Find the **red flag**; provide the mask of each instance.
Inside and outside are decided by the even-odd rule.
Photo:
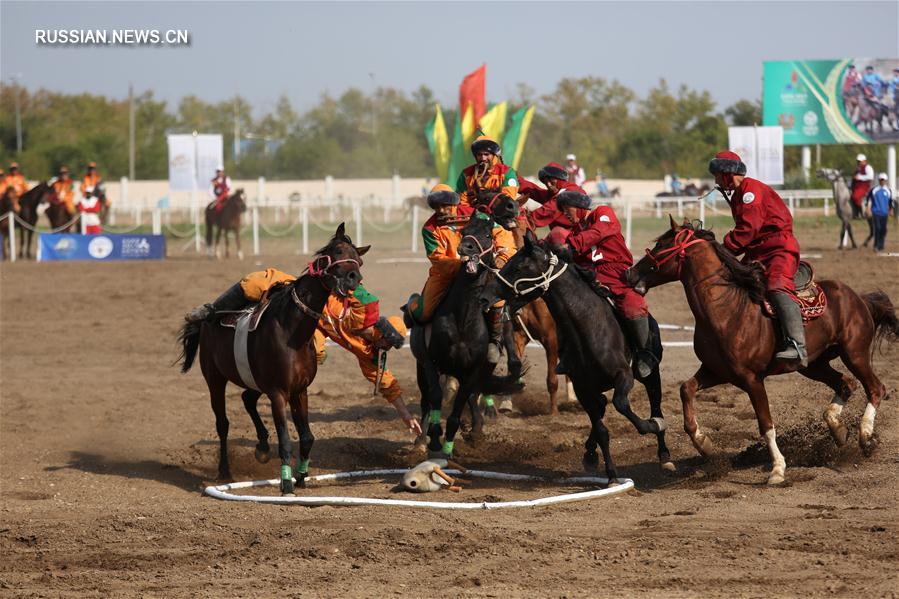
[[[486,64],[484,64],[479,68],[465,77],[460,87],[460,119],[470,103],[474,110],[474,122],[477,123],[486,112],[485,88]]]

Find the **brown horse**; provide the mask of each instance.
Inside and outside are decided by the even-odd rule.
[[[15,190],[13,186],[8,186],[0,197],[0,238],[2,238],[2,243],[0,243],[0,254],[3,259],[8,259],[15,250],[8,234],[9,228],[9,219],[14,217],[10,213],[17,214],[21,211],[16,199]],[[7,245],[10,247],[7,251]]]
[[[733,384],[748,394],[773,462],[768,484],[778,484],[784,481],[786,462],[778,448],[764,380],[768,376],[783,373],[785,369],[773,359],[779,343],[777,323],[764,315],[759,304],[766,294],[761,267],[756,263],[744,265],[716,241],[712,232],[694,228],[686,222],[681,228],[671,218],[671,227],[628,273],[628,281],[641,294],[656,286],[680,279],[695,318],[694,351],[702,363],[698,371],[680,387],[685,429],[699,453],[705,456],[712,454],[713,445],[707,434],[700,431],[695,415],[693,401],[697,391],[726,383]],[[874,423],[876,411],[886,394],[886,388],[873,372],[872,351],[874,344],[884,338],[892,341],[899,338],[899,320],[888,297],[880,291],[860,296],[840,281],[826,280],[819,282],[827,297],[827,308],[821,316],[807,324],[806,333],[809,365],[798,373],[829,386],[836,394],[823,416],[836,443],[844,446],[848,437],[848,428],[839,420],[843,405],[857,386],[856,381],[833,368],[830,363],[837,356],[863,385],[868,401],[859,429],[859,444],[866,455],[875,448]]]
[[[314,438],[309,426],[307,389],[316,375],[317,366],[312,338],[329,293],[344,297],[361,282],[361,257],[369,248],[355,248],[341,223],[328,244],[316,253],[304,274],[292,283],[281,286],[270,293],[270,302],[256,330],[248,334],[245,349],[251,382],[247,383],[241,375],[234,350],[235,329],[221,326],[217,315],[207,322],[186,322],[180,332],[182,372],[189,371],[199,349],[201,369],[209,390],[220,443],[218,479],[231,479],[227,450],[228,421],[225,405],[225,388],[228,382],[244,388],[243,401],[254,422],[259,443],[255,449],[258,461],[267,461],[269,435],[256,410],[256,402],[263,393],[269,397],[278,438],[279,456],[281,460],[281,493],[290,494],[294,489],[291,469],[292,447],[287,422],[288,404],[299,436],[299,454],[296,473],[297,483],[303,487],[308,468],[309,457]],[[256,389],[249,387],[256,382]]]
[[[53,191],[46,182],[41,182],[19,198],[20,211],[16,226],[19,237],[19,257],[31,258],[31,250],[34,232],[39,215],[38,208],[41,203],[48,203]],[[23,226],[22,221],[28,225]]]
[[[75,216],[69,214],[64,203],[51,188],[47,197],[49,204],[45,211],[51,227],[55,232],[66,233],[79,231],[76,227],[77,220],[74,220]]]
[[[246,195],[243,189],[238,189],[227,198],[222,208],[217,211],[215,207],[216,201],[210,202],[205,211],[207,253],[211,258],[214,254],[218,258],[218,246],[223,230],[225,239],[225,258],[229,257],[229,232],[233,232],[237,248],[239,260],[244,258],[241,246],[240,234],[241,222],[241,215],[247,210]],[[216,229],[215,240],[213,245],[213,229]]]

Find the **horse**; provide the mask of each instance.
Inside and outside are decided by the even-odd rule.
[[[831,168],[821,168],[817,170],[817,176],[827,180],[831,183],[833,192],[835,208],[837,215],[841,221],[841,225],[838,248],[842,250],[845,246],[845,238],[847,234],[852,245],[852,249],[858,249],[852,232],[851,223],[852,214],[851,193],[850,189],[842,175],[840,170]]]
[[[15,219],[15,215],[21,210],[17,204],[15,188],[8,185],[0,197],[0,237],[2,237],[2,243],[0,243],[0,253],[2,258],[11,258],[11,254],[15,251],[11,239],[8,238],[9,224],[9,218]],[[9,244],[9,250],[5,249]]]
[[[179,357],[182,374],[189,371],[199,350],[201,370],[208,387],[220,442],[218,480],[231,480],[227,450],[228,420],[225,407],[225,388],[228,382],[244,388],[242,396],[245,408],[253,420],[257,434],[256,458],[261,462],[268,461],[268,433],[256,409],[256,403],[263,393],[269,397],[278,438],[278,451],[281,462],[280,491],[290,495],[294,490],[291,468],[292,445],[287,423],[287,405],[299,436],[299,447],[296,475],[297,486],[304,487],[314,437],[309,426],[307,389],[316,375],[317,366],[312,338],[329,293],[345,296],[361,282],[361,257],[370,247],[355,248],[341,223],[329,243],[315,254],[305,273],[293,282],[269,291],[269,304],[256,330],[248,335],[246,342],[247,365],[258,388],[254,389],[241,377],[234,353],[235,330],[220,325],[218,315],[205,322],[186,322],[178,333],[182,351]]]
[[[877,130],[884,131],[883,119],[886,118],[889,124],[889,111],[887,106],[876,99],[863,96],[860,100],[858,106],[858,120],[856,124],[862,130],[872,134]]]
[[[671,471],[675,469],[665,442],[664,432],[667,428],[661,408],[662,391],[658,362],[648,377],[639,381],[646,387],[651,407],[651,419],[643,420],[632,411],[628,396],[634,384],[635,374],[631,365],[632,351],[610,302],[596,291],[593,273],[562,261],[552,249],[539,244],[532,232],[527,232],[523,247],[480,292],[478,300],[483,309],[500,299],[505,299],[513,312],[539,297],[543,298],[554,320],[560,339],[560,350],[579,402],[591,421],[591,431],[586,441],[583,462],[586,468],[594,469],[598,466],[597,443],[602,451],[607,476],[611,482],[619,478],[609,449],[609,433],[603,422],[607,401],[603,392],[613,388],[613,407],[628,419],[640,434],[655,434],[657,438],[659,463],[663,470]],[[658,325],[650,316],[652,352],[661,360],[662,349]]]
[[[49,202],[52,190],[46,182],[42,182],[23,194],[19,199],[20,211],[16,225],[19,235],[19,257],[31,258],[31,249],[33,237],[39,214],[38,209],[40,204]]]
[[[241,247],[240,233],[241,223],[241,215],[247,210],[245,190],[239,188],[225,200],[224,205],[217,211],[215,207],[216,201],[210,202],[205,211],[207,256],[218,256],[218,246],[223,230],[225,239],[225,258],[229,257],[229,240],[228,231],[233,232],[237,247],[238,257],[241,261],[244,257]],[[216,229],[215,242],[213,246],[213,229]]]
[[[514,360],[510,363],[510,372],[505,376],[496,376],[492,373],[496,366],[487,362],[487,348],[489,341],[489,333],[486,320],[477,299],[477,294],[490,275],[488,269],[495,269],[492,232],[495,221],[486,215],[472,217],[462,230],[462,238],[458,250],[462,264],[444,299],[436,309],[430,325],[430,339],[424,326],[413,326],[410,343],[417,365],[418,382],[423,398],[427,397],[430,410],[427,424],[428,448],[431,455],[452,458],[455,436],[461,424],[461,411],[466,404],[471,405],[480,393],[511,394],[520,391],[521,363]],[[441,402],[453,400],[451,415],[447,418],[444,444],[439,441],[443,431],[440,425]],[[472,412],[472,434],[476,437],[481,434],[484,421],[476,409]],[[442,374],[446,378],[441,395],[437,378]]]
[[[695,317],[694,350],[702,365],[680,388],[685,430],[699,453],[707,457],[713,453],[713,443],[697,424],[693,403],[696,392],[725,383],[733,384],[748,394],[773,464],[766,483],[773,485],[784,483],[786,462],[778,447],[764,379],[791,369],[774,361],[780,337],[776,323],[764,314],[760,305],[765,296],[762,268],[758,263],[743,264],[718,242],[712,232],[695,227],[686,222],[680,227],[671,217],[670,229],[657,239],[655,246],[627,272],[627,280],[641,294],[659,285],[678,280],[682,282],[690,308]],[[838,357],[864,388],[868,402],[859,428],[859,445],[866,456],[875,449],[874,422],[876,412],[887,391],[872,369],[872,350],[885,339],[892,341],[899,339],[899,320],[888,296],[880,291],[859,295],[848,286],[836,280],[817,281],[827,298],[827,307],[822,315],[808,324],[805,330],[809,365],[797,371],[803,376],[823,383],[834,391],[834,396],[823,417],[835,442],[842,447],[848,440],[848,430],[840,419],[843,406],[858,385],[853,378],[834,369],[829,363]]]
[[[47,196],[47,200],[49,204],[45,211],[47,217],[54,232],[67,233],[74,231],[77,232],[75,225],[78,219],[74,216],[69,214],[63,201],[59,199],[58,195],[51,188]]]

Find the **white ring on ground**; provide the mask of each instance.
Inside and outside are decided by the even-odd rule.
[[[532,507],[585,500],[625,493],[635,487],[632,479],[618,479],[619,484],[613,487],[520,501],[486,502],[469,503],[459,502],[443,502],[332,496],[262,496],[233,494],[228,491],[258,487],[279,486],[279,479],[270,479],[209,486],[203,492],[215,499],[272,504],[296,504],[308,506],[353,506],[382,505],[404,507],[463,510]],[[447,473],[453,476],[475,477],[494,480],[535,481],[565,484],[608,484],[608,478],[586,476],[552,479],[536,476],[473,470],[468,470],[464,475],[457,470],[447,469]],[[409,469],[386,469],[382,470],[365,470],[324,474],[307,477],[306,481],[328,481],[405,474]]]

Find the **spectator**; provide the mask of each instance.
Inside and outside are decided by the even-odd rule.
[[[891,190],[887,183],[888,179],[886,173],[881,173],[878,178],[879,182],[878,186],[870,190],[865,199],[865,210],[866,216],[870,216],[873,226],[874,251],[884,251],[888,217],[895,209],[895,201]],[[867,239],[863,245],[867,246]]]
[[[83,196],[79,201],[77,205],[78,210],[81,215],[84,233],[88,235],[93,235],[102,233],[100,214],[103,206],[99,198],[93,194],[95,187],[89,186],[83,190]]]
[[[851,197],[852,203],[852,219],[860,219],[862,215],[862,203],[870,188],[874,178],[874,173],[873,169],[867,162],[865,154],[857,154],[857,169],[852,181],[852,193]]]
[[[584,170],[577,163],[575,154],[568,154],[566,157],[567,162],[566,169],[568,176],[568,181],[579,187],[582,187],[586,181],[586,176]]]

